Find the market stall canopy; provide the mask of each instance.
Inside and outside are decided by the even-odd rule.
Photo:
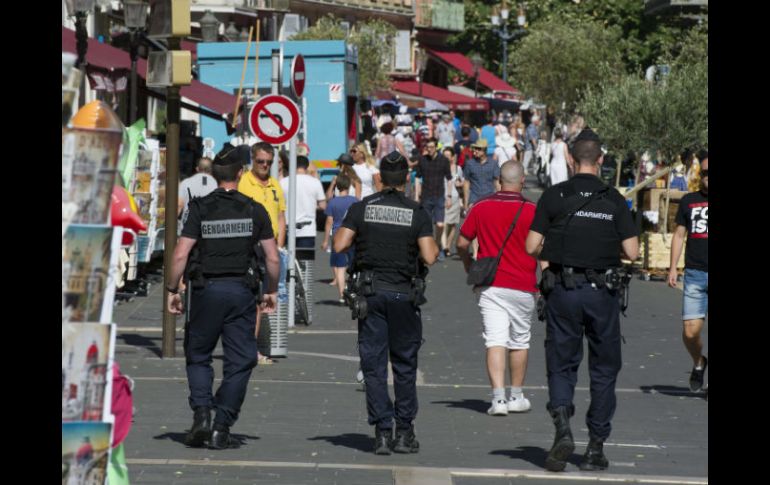
[[[473,63],[466,56],[458,52],[444,51],[439,51],[428,48],[428,53],[448,65],[462,72],[472,78],[474,75]],[[480,68],[478,82],[484,86],[496,92],[507,93],[514,97],[521,97],[521,92],[484,68]]]
[[[449,111],[449,107],[437,101],[432,99],[426,98],[425,103],[424,111]]]
[[[437,101],[445,106],[445,110],[451,109],[467,111],[489,111],[489,105],[486,100],[464,96],[430,84],[422,82],[422,94],[427,98]],[[419,95],[420,91],[420,83],[413,81],[397,81],[392,83],[391,89],[399,94],[402,93],[412,96]]]
[[[181,96],[202,106],[196,106],[188,103],[182,102],[183,107],[209,117],[227,122],[233,118],[231,114],[236,104],[236,96],[235,96],[193,79],[191,85],[181,87]],[[131,63],[129,54],[122,50],[100,42],[93,38],[89,38],[86,59],[89,66],[93,66],[107,71],[124,70],[130,71]],[[77,53],[75,32],[62,26],[62,52]],[[137,74],[146,79],[147,65],[146,60],[139,58],[137,62]],[[165,100],[165,92],[146,89],[148,95]]]
[[[500,112],[504,110],[507,110],[512,113],[518,112],[522,104],[521,102],[511,100],[496,98],[486,98],[489,102],[491,108],[497,112]]]

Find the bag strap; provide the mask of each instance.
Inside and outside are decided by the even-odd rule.
[[[609,191],[609,186],[605,186],[597,191],[587,198],[581,199],[580,203],[569,210],[565,213],[561,214],[559,218],[553,222],[560,222],[563,218],[568,218],[563,228],[564,234],[562,234],[561,249],[562,254],[564,254],[564,246],[566,237],[566,229],[575,214],[580,210],[591,202],[605,196]],[[574,193],[574,188],[570,187],[570,188]]]
[[[510,227],[500,249],[496,259],[498,265],[499,264],[506,244],[514,229],[518,219],[521,213],[526,202],[526,200],[522,198],[522,201],[519,209],[516,214]]]

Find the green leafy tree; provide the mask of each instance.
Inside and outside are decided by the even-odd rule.
[[[317,23],[306,31],[295,35],[289,40],[345,40],[356,47],[358,54],[358,66],[360,95],[364,97],[379,89],[388,89],[390,85],[389,73],[392,51],[392,43],[396,30],[391,24],[379,19],[369,19],[354,26],[347,38],[344,28],[340,25],[341,20],[329,14],[319,19]]]
[[[626,76],[617,83],[605,83],[595,90],[589,90],[578,110],[583,113],[588,125],[594,128],[610,148],[620,153],[631,151],[638,155],[634,158],[639,161],[641,152],[646,151],[652,154],[660,153],[660,161],[667,166],[674,164],[683,151],[708,146],[708,67],[707,59],[692,63],[677,59],[676,66],[666,78],[654,83],[644,80],[640,74]],[[662,220],[668,221],[669,195],[667,190]],[[661,224],[662,233],[667,232],[667,224]],[[636,172],[639,184],[639,168],[637,163]]]
[[[556,108],[571,112],[580,100],[583,92],[589,88],[598,86],[607,79],[615,79],[622,71],[620,55],[616,47],[618,33],[616,29],[608,29],[594,21],[586,20],[577,24],[568,24],[552,19],[535,23],[512,56],[511,64],[514,82],[528,95]]]
[[[618,82],[606,82],[594,89],[589,89],[578,109],[586,119],[586,123],[594,128],[611,148],[620,152],[632,151],[638,154],[646,150],[653,153],[661,152],[664,163],[671,164],[686,149],[705,147],[708,143],[708,58],[695,62],[688,62],[679,58],[674,61],[674,67],[664,80],[653,83],[644,80],[640,74],[626,75]]]
[[[527,0],[522,2],[514,1],[507,2],[510,11],[509,30],[516,28],[515,21],[519,3],[524,5],[528,25],[525,31],[532,32],[530,27],[542,22],[553,21],[572,28],[586,22],[593,22],[605,29],[613,29],[618,35],[613,47],[618,53],[627,73],[634,73],[658,62],[660,58],[680,44],[692,27],[692,20],[676,15],[645,15],[642,0]],[[502,72],[501,40],[493,31],[489,18],[494,8],[501,5],[501,0],[464,0],[466,30],[449,38],[448,45],[467,55],[475,51],[479,52],[484,60],[485,67],[495,73]],[[509,54],[516,52],[526,38],[527,34],[508,42]]]

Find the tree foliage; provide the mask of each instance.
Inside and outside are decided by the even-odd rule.
[[[526,30],[532,32],[530,26],[551,20],[573,28],[585,22],[594,22],[619,34],[613,48],[619,53],[627,73],[637,72],[659,62],[660,58],[677,46],[692,28],[692,21],[676,16],[644,15],[644,2],[640,0],[527,0],[522,2],[512,1],[507,4],[510,10],[509,31],[516,28],[516,5],[523,3],[528,24]],[[464,0],[466,30],[450,37],[448,44],[463,53],[470,54],[475,51],[481,54],[486,68],[497,73],[501,73],[501,41],[494,31],[489,19],[493,8],[501,4],[501,0]],[[508,42],[509,53],[515,53],[526,38],[526,34]]]
[[[355,25],[347,36],[340,19],[329,14],[317,20],[317,23],[304,32],[295,35],[289,40],[345,40],[350,44],[356,47],[358,54],[359,89],[361,96],[368,96],[374,91],[380,89],[388,89],[390,85],[389,75],[393,41],[396,30],[391,24],[379,19],[370,19]]]
[[[686,149],[695,149],[708,146],[708,82],[707,61],[691,63],[680,63],[664,81],[655,83],[646,82],[640,74],[626,75],[617,83],[603,83],[599,88],[589,90],[579,108],[589,126],[595,129],[606,144],[612,149],[621,152],[633,151],[638,154],[646,150],[652,153],[660,152],[665,163],[670,164]]]
[[[531,27],[529,33],[512,56],[513,78],[514,83],[527,94],[559,110],[564,104],[566,111],[571,112],[580,100],[583,92],[590,87],[596,87],[604,80],[616,78],[622,70],[620,56],[615,46],[618,41],[618,34],[616,30],[606,28],[595,22],[587,20],[575,25],[569,25],[553,19],[539,22]]]

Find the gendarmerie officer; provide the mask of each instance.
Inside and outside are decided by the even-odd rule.
[[[541,289],[546,299],[546,358],[549,395],[548,409],[556,428],[555,440],[546,460],[546,468],[551,471],[562,471],[575,447],[568,420],[575,412],[573,401],[578,369],[583,355],[583,334],[588,339],[591,404],[585,417],[590,439],[580,466],[581,470],[602,470],[607,468],[608,462],[603,453],[603,444],[610,434],[611,422],[616,406],[615,387],[617,375],[621,367],[621,350],[619,289],[621,285],[621,248],[627,258],[633,261],[638,257],[638,234],[624,198],[613,188],[607,186],[597,177],[603,160],[600,140],[592,130],[586,128],[576,137],[571,152],[576,171],[574,178],[547,189],[540,198],[526,243],[528,253],[541,259],[548,267],[542,273]]]
[[[267,313],[275,310],[279,267],[277,248],[269,217],[264,207],[238,192],[237,185],[243,171],[241,161],[232,149],[224,149],[215,158],[211,169],[219,187],[208,195],[190,201],[189,214],[174,252],[170,281],[180,281],[183,271],[191,300],[184,344],[188,380],[190,392],[189,403],[195,414],[192,428],[185,438],[185,445],[201,448],[208,440],[210,448],[221,449],[231,446],[229,430],[238,417],[252,370],[256,364],[257,344],[255,336],[256,307],[259,296],[259,266],[263,257],[268,277],[260,305]],[[221,335],[224,354],[223,379],[216,396],[212,395],[213,372],[212,353]],[[183,304],[178,288],[169,288],[168,308],[171,313],[182,314]],[[213,432],[211,425],[211,410],[215,410]]]
[[[334,237],[334,252],[343,253],[355,243],[355,259],[350,271],[354,277],[349,280],[347,294],[358,322],[358,340],[361,365],[365,380],[368,418],[368,423],[375,426],[375,454],[389,455],[391,450],[400,453],[416,453],[419,448],[412,424],[418,410],[416,379],[419,351],[422,341],[422,325],[419,305],[423,302],[425,264],[432,265],[438,256],[438,247],[433,237],[431,217],[419,204],[405,197],[404,188],[408,171],[408,161],[396,150],[381,159],[380,169],[383,190],[352,205]],[[392,364],[395,400],[395,407],[388,394],[387,377],[388,356]],[[395,417],[396,434],[393,440],[393,422]]]

